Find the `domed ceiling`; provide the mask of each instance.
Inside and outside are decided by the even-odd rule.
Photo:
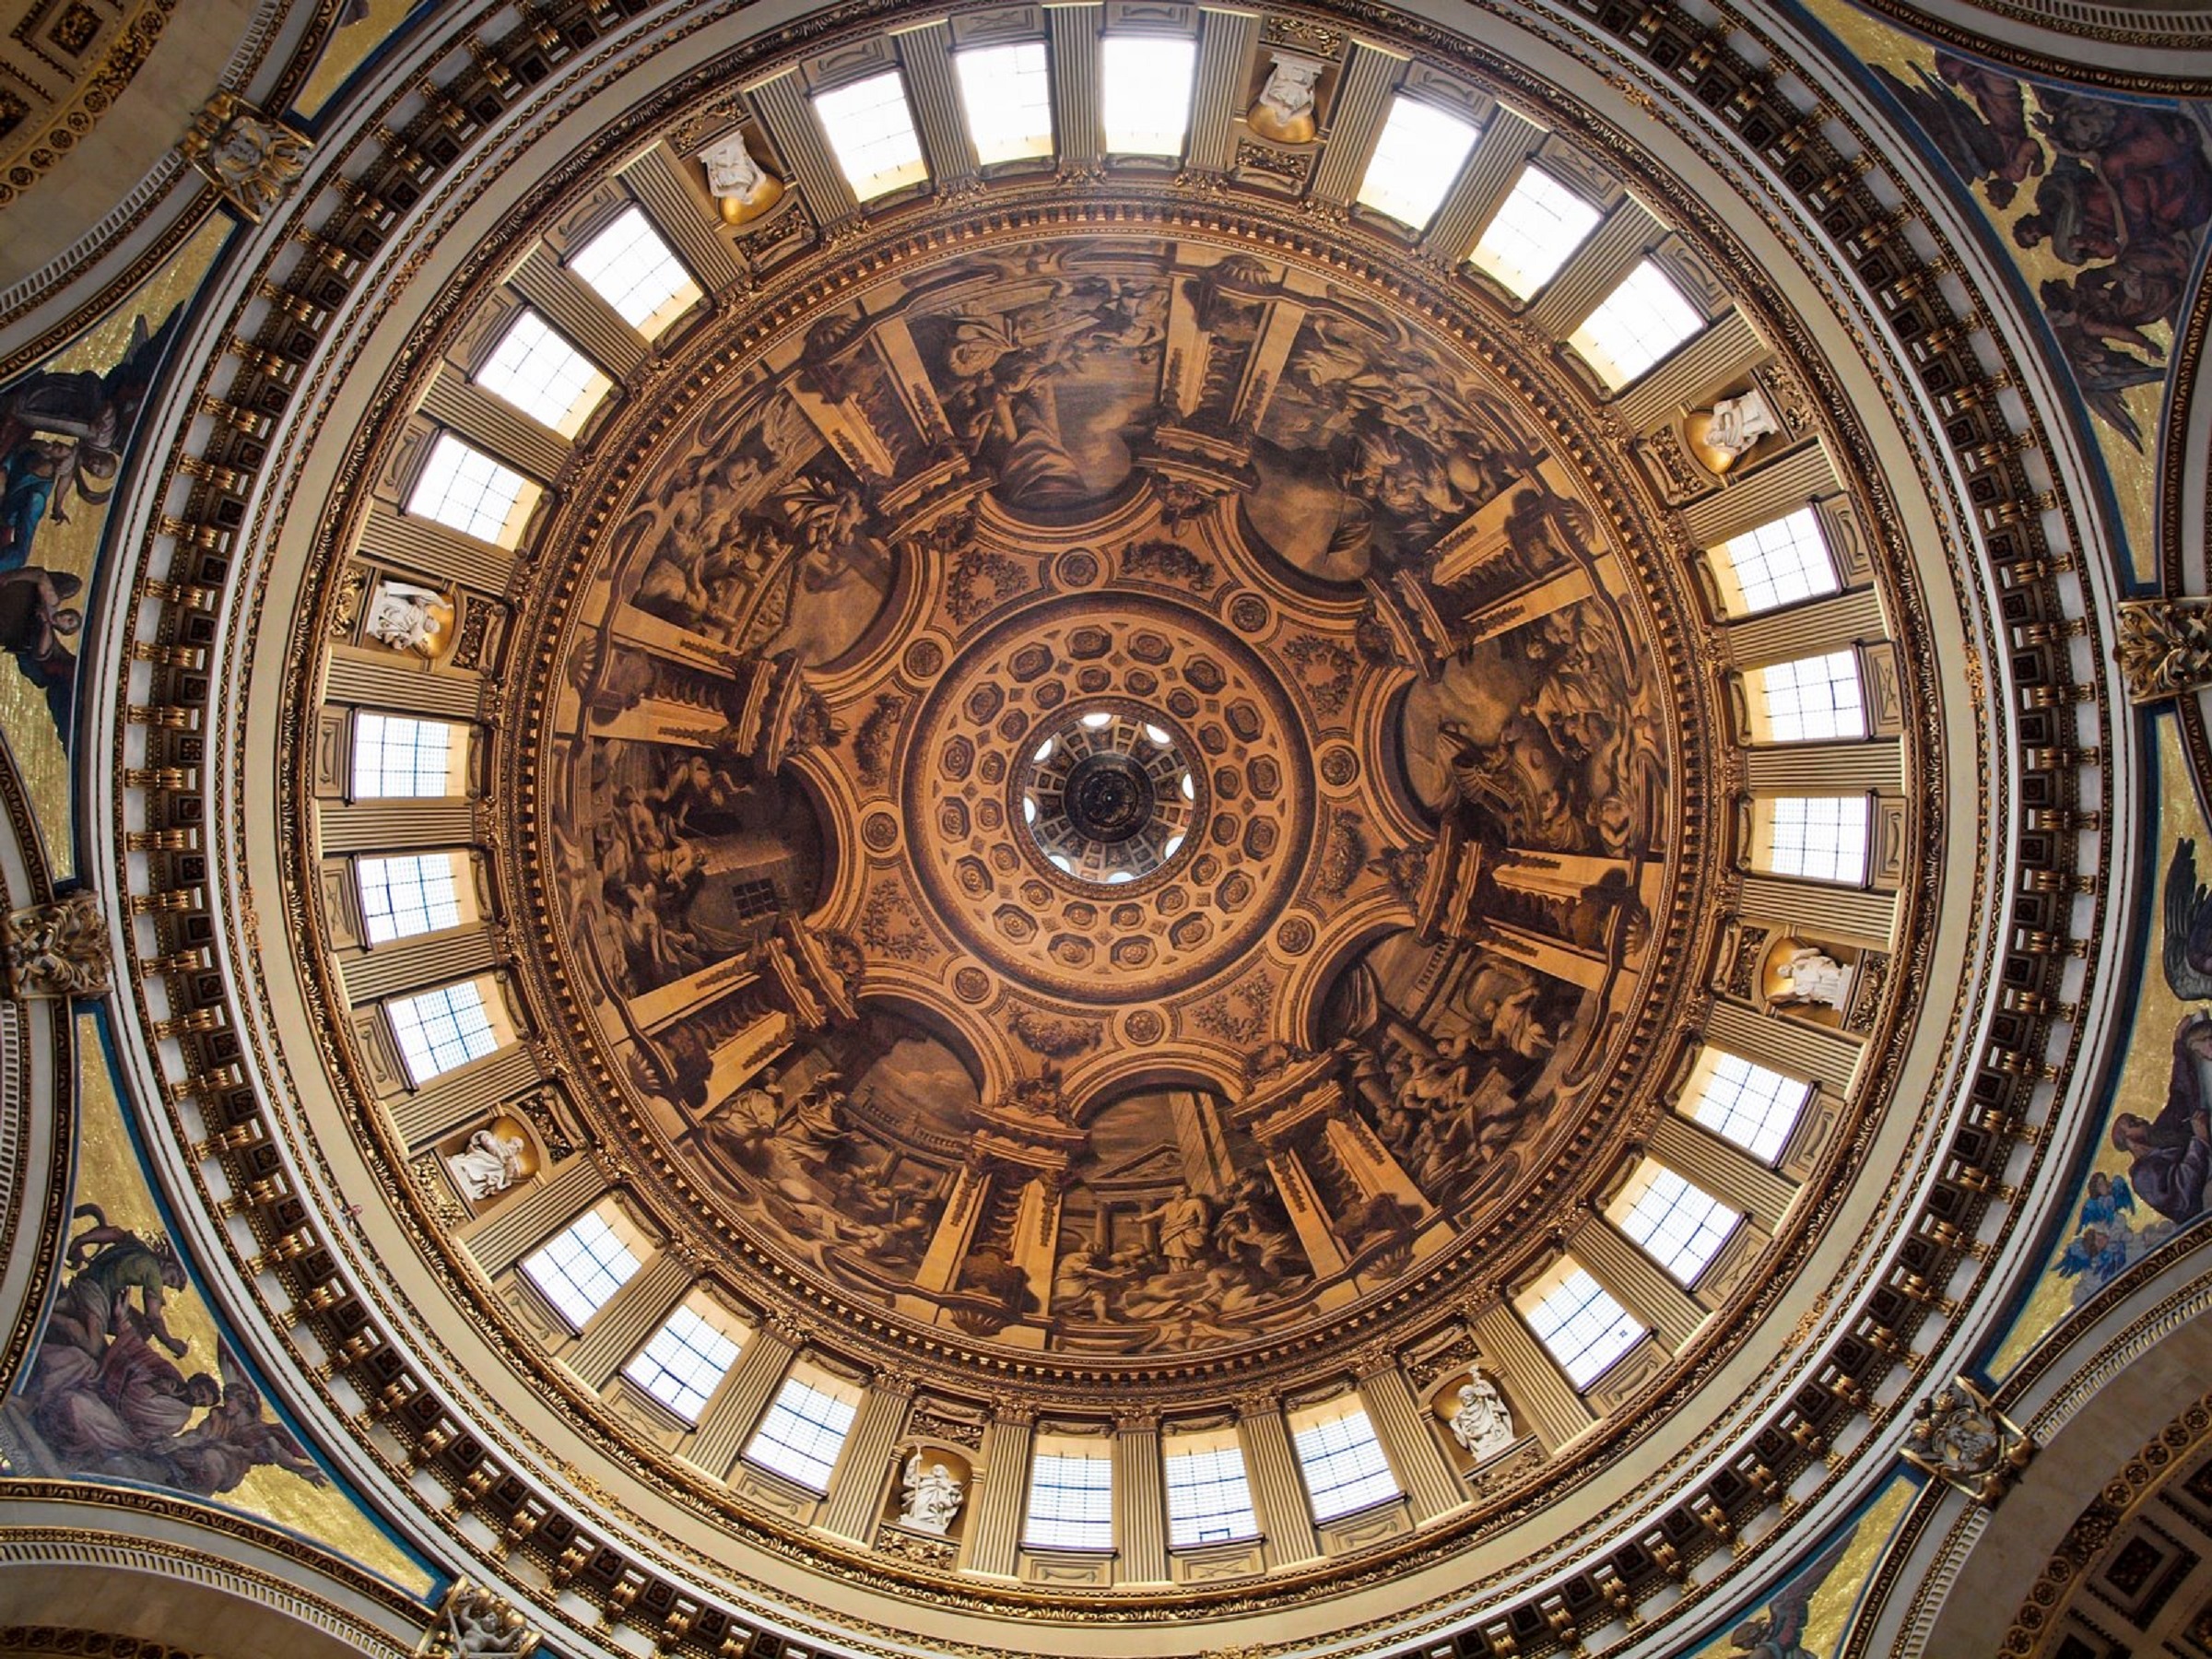
[[[591,1029],[556,1034],[604,1088],[605,1131],[669,1174],[703,1221],[821,1294],[978,1339],[1076,1358],[1173,1355],[1311,1331],[1316,1317],[1399,1281],[1571,1172],[1557,1155],[1615,1123],[1646,1035],[1653,937],[1694,943],[1703,824],[1672,780],[1703,759],[1694,716],[1660,673],[1652,606],[1679,600],[1632,565],[1534,397],[1375,290],[1294,262],[1158,237],[1081,233],[916,261],[749,363],[724,349],[661,425],[525,652],[550,667],[497,765],[500,793],[539,814],[524,903],[545,906],[547,996],[592,1010]]]
[[[255,468],[265,509],[192,546],[235,566],[242,598],[148,572],[124,789],[177,789],[207,768],[206,920],[153,895],[136,913],[182,987],[238,992],[239,1032],[171,1001],[144,1008],[148,1057],[185,1054],[165,1099],[206,1104],[196,1157],[240,1156],[211,1201],[252,1284],[331,1268],[296,1304],[301,1371],[361,1472],[579,1624],[659,1621],[669,1649],[1058,1653],[1234,1650],[1538,1652],[1618,1620],[1699,1618],[1764,1551],[1860,1502],[1869,1436],[2004,1185],[2054,1000],[2078,796],[2038,793],[2025,851],[1989,756],[2076,757],[2059,690],[2008,691],[2055,644],[2005,439],[1930,276],[1783,79],[1707,39],[1691,104],[1626,52],[1521,13],[1474,40],[1414,16],[1116,5],[819,16],[783,32],[741,12],[488,32],[444,91],[402,63],[265,228],[227,339],[285,395],[206,382],[172,497],[184,529]],[[1173,153],[1115,150],[1100,101],[1115,44],[1170,42],[1192,68],[1189,125]],[[961,135],[959,55],[1028,50],[1052,86],[1041,147],[994,161]],[[890,76],[918,159],[870,172],[838,151],[835,113]],[[1418,210],[1394,111],[1461,133],[1465,159]],[[1173,1482],[1200,1457],[1234,1465],[1245,1511],[1186,1535]],[[1481,241],[1523,193],[1565,226],[1554,263]],[[206,720],[168,714],[180,641],[212,652]],[[272,1113],[267,1171],[229,1102]],[[126,883],[175,849],[131,829]],[[1963,550],[2007,536],[2002,582]],[[1909,311],[1912,354],[1873,325]]]

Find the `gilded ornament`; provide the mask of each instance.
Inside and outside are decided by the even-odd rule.
[[[313,144],[306,135],[229,92],[219,92],[200,110],[179,146],[189,162],[217,185],[232,206],[246,218],[256,223],[271,211],[303,172]]]

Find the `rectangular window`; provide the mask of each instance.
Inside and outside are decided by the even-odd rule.
[[[1657,264],[1646,258],[1634,268],[1568,340],[1609,387],[1617,389],[1630,382],[1704,327],[1704,320]]]
[[[1171,1546],[1179,1547],[1253,1538],[1259,1533],[1241,1449],[1230,1440],[1191,1450],[1167,1449],[1163,1460]]]
[[[535,312],[525,309],[518,313],[475,377],[477,383],[538,422],[572,438],[612,385],[608,377]]]
[[[356,865],[357,878],[368,942],[374,944],[458,926],[465,920],[454,853],[360,858]]]
[[[639,207],[634,205],[624,211],[571,258],[569,268],[645,337],[651,339],[699,300],[703,292]]]
[[[1686,1094],[1686,1115],[1771,1165],[1781,1155],[1812,1092],[1812,1086],[1724,1051],[1708,1047],[1700,1057],[1699,1071]]]
[[[1741,1216],[1658,1161],[1645,1158],[1606,1211],[1622,1232],[1682,1284],[1693,1285],[1732,1233]]]
[[[817,1492],[827,1492],[830,1477],[856,1415],[857,1400],[822,1389],[794,1376],[786,1379],[744,1453],[748,1461],[774,1471]]]
[[[586,1212],[524,1261],[522,1269],[573,1329],[581,1332],[592,1318],[639,1269],[641,1258],[600,1209]]]
[[[1775,521],[1733,537],[1712,551],[1728,609],[1735,615],[1755,615],[1807,598],[1838,592],[1839,582],[1816,510],[1808,505]]]
[[[1054,144],[1046,46],[1031,41],[959,52],[954,57],[963,107],[979,162],[983,165],[1052,155]]]
[[[355,738],[350,788],[353,798],[449,796],[460,793],[458,774],[465,747],[459,729],[451,724],[359,711],[354,716]]]
[[[1547,284],[1587,238],[1601,218],[1601,211],[1538,166],[1525,166],[1514,187],[1487,226],[1469,256],[1470,262],[1524,300]]]
[[[1867,735],[1856,652],[1845,650],[1766,665],[1746,676],[1752,700],[1753,736],[1774,743],[1861,738]]]
[[[410,493],[406,511],[433,520],[477,539],[513,547],[541,492],[536,483],[446,431],[440,432]]]
[[[857,200],[865,202],[927,178],[927,170],[899,73],[893,69],[816,96],[813,101],[819,123],[841,168]]]
[[[1768,868],[1772,874],[1856,885],[1865,880],[1870,806],[1865,795],[1784,797],[1755,803],[1755,815],[1769,818],[1767,843]]]
[[[1102,112],[1107,147],[1110,153],[1180,156],[1185,143],[1194,76],[1195,46],[1192,41],[1171,37],[1110,36],[1101,41]]]
[[[625,1376],[688,1423],[696,1423],[700,1414],[739,1355],[741,1336],[690,1304],[679,1305],[653,1336],[625,1366]]]
[[[1564,1257],[1518,1300],[1529,1326],[1577,1389],[1585,1388],[1640,1340],[1646,1329],[1571,1257]]]
[[[460,982],[389,1002],[386,1006],[392,1027],[414,1085],[419,1088],[437,1076],[495,1052],[502,1041],[479,981]]]
[[[1324,1408],[1327,1413],[1293,1425],[1293,1449],[1302,1470],[1313,1519],[1322,1523],[1400,1495],[1400,1488],[1363,1406],[1353,1401]]]
[[[1356,200],[1419,231],[1428,225],[1459,174],[1477,137],[1477,129],[1470,123],[1428,104],[1400,95],[1394,97],[1358,193]]]
[[[1023,1543],[1027,1547],[1108,1549],[1112,1546],[1112,1458],[1108,1453],[1039,1451],[1032,1457]]]

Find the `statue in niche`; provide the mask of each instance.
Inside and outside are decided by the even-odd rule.
[[[1692,450],[1700,463],[1716,475],[1724,473],[1765,437],[1781,433],[1782,428],[1763,393],[1755,387],[1735,397],[1717,401],[1709,412],[1693,413],[1685,423],[1685,432]]]
[[[911,1453],[904,1466],[902,1481],[902,1502],[899,1521],[903,1527],[944,1536],[963,1501],[964,1485],[943,1461],[924,1465],[920,1451]]]
[[[1851,983],[1851,970],[1815,945],[1798,945],[1777,963],[1772,971],[1780,988],[1771,999],[1779,1006],[1821,1006],[1842,1011],[1848,1000]]]
[[[1302,144],[1313,139],[1316,132],[1316,86],[1325,65],[1303,57],[1278,54],[1274,57],[1272,73],[1247,115],[1248,126],[1260,136],[1283,143]]]
[[[509,1189],[526,1173],[526,1143],[520,1134],[511,1129],[502,1132],[495,1125],[477,1129],[462,1150],[446,1157],[446,1167],[465,1197],[474,1202],[483,1202]]]
[[[1477,1361],[1469,1364],[1469,1382],[1460,1387],[1457,1394],[1458,1404],[1448,1424],[1454,1438],[1478,1463],[1505,1449],[1515,1440],[1514,1425],[1508,1406]]]
[[[398,652],[415,652],[426,656],[434,655],[452,619],[452,604],[437,590],[387,579],[378,583],[366,620],[367,636]]]
[[[741,131],[734,130],[698,154],[698,159],[706,167],[709,189],[715,196],[724,223],[734,226],[745,224],[763,215],[782,198],[782,183],[765,172],[750,156]]]

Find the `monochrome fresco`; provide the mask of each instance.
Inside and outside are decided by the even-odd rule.
[[[616,512],[541,774],[566,947],[627,1083],[708,1199],[761,1246],[865,1301],[1018,1347],[1131,1356],[1251,1341],[1392,1283],[1534,1176],[1560,1111],[1595,1074],[1638,987],[1672,848],[1661,693],[1622,592],[1626,564],[1541,429],[1463,358],[1371,300],[1286,265],[1144,240],[1075,239],[961,256],[885,281],[708,393]],[[1087,704],[1175,759],[1129,772],[1185,791],[1145,865],[1087,892],[1025,841],[1018,779],[1065,742]],[[1156,1075],[1097,1082],[1114,1006],[1143,1006],[1135,1029],[1173,1051]],[[1293,959],[1316,950],[1329,965],[1288,997]],[[1111,623],[1063,582],[1119,594]]]

